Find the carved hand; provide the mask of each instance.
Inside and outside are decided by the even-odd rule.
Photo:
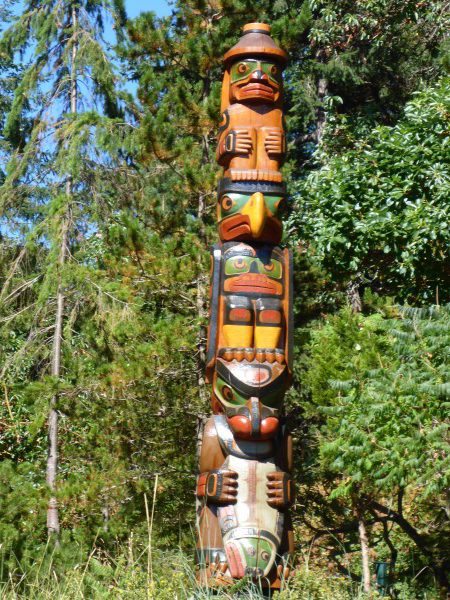
[[[289,474],[282,471],[274,471],[267,474],[267,503],[274,508],[281,509],[287,508],[293,504],[295,494],[294,483]]]
[[[249,154],[252,149],[252,141],[249,129],[236,129],[230,131],[225,139],[225,151],[229,153],[238,154]]]
[[[279,155],[285,153],[285,147],[284,134],[281,129],[270,129],[266,134],[264,142],[266,151],[268,155]]]
[[[203,473],[199,475],[197,486],[197,496],[200,498],[205,498],[207,502],[218,504],[228,504],[236,502],[238,483],[237,481],[238,475],[235,471],[218,469]]]
[[[216,562],[212,563],[209,564],[211,576],[220,577],[220,575],[224,574],[228,568],[228,563],[226,562],[219,562],[219,560],[217,557]]]

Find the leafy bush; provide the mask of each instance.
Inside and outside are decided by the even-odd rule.
[[[378,126],[368,135],[354,141],[350,148],[341,153],[327,149],[327,136],[314,157],[322,166],[297,183],[297,207],[290,218],[295,238],[309,243],[318,260],[335,279],[346,282],[351,279],[373,283],[385,293],[394,293],[404,298],[434,299],[437,291],[443,302],[450,290],[450,275],[447,249],[450,241],[448,224],[450,216],[448,198],[450,194],[450,78],[446,77],[437,85],[418,92],[405,108],[404,117],[394,126]],[[344,115],[328,122],[328,136],[345,136],[351,129]]]
[[[369,316],[355,315],[346,309],[327,319],[323,325],[312,332],[304,380],[310,391],[311,396],[306,413],[314,432],[311,437],[315,442],[313,459],[309,459],[316,481],[320,481],[320,496],[329,513],[322,509],[326,523],[317,529],[321,535],[327,535],[327,528],[357,533],[359,517],[367,519],[384,541],[378,539],[377,550],[383,551],[385,541],[387,556],[396,550],[389,546],[394,538],[402,550],[400,580],[417,569],[419,564],[429,568],[444,587],[450,562],[447,540],[449,532],[447,491],[450,483],[449,386],[450,310],[448,306],[430,306],[423,309],[401,308],[396,318],[384,318],[379,314]],[[415,566],[406,560],[409,547],[417,553]],[[394,526],[394,531],[380,530],[375,525]],[[421,576],[426,576],[429,571],[426,567]]]

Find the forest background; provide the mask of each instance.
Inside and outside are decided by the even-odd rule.
[[[270,22],[273,36],[291,55],[284,82],[289,157],[283,169],[291,197],[284,238],[295,255],[295,381],[286,405],[295,441],[297,576],[280,598],[346,598],[387,592],[402,598],[435,598],[448,586],[450,566],[449,298],[450,84],[450,5],[449,1],[373,0],[177,0],[163,18],[150,11],[130,20],[121,0],[105,0],[1,2],[0,77],[0,246],[0,582],[3,597],[184,598],[191,594],[197,440],[210,407],[203,375],[208,303],[209,246],[216,241],[215,190],[219,174],[214,155],[219,118],[222,55],[238,38],[244,22]],[[387,563],[391,583],[377,588],[373,573],[377,563]]]

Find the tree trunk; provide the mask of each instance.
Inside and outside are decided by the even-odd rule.
[[[51,364],[51,375],[59,379],[61,372],[61,353],[65,299],[65,294],[62,279],[62,270],[66,261],[69,230],[71,222],[71,201],[73,189],[72,177],[68,176],[66,183],[66,194],[67,208],[62,220],[60,246],[58,260],[58,279],[56,299],[56,309]],[[58,462],[58,429],[57,394],[50,399],[48,421],[48,454],[46,470],[46,481],[51,493],[47,510],[47,527],[48,537],[55,538],[55,544],[59,545],[59,534],[60,530],[59,515],[56,493]],[[71,59],[70,86],[69,96],[71,113],[77,113],[77,99],[76,68],[75,64],[77,53],[77,42],[75,41],[72,48]],[[72,6],[72,26],[75,31],[77,24],[77,17],[76,8]]]
[[[382,523],[383,527],[383,538],[390,551],[389,574],[389,583],[392,584],[394,577],[396,561],[397,561],[398,552],[391,540],[389,534],[388,524],[384,519]]]
[[[102,508],[103,526],[103,530],[106,534],[108,532],[109,516],[109,509],[105,499],[104,504]]]
[[[445,559],[436,559],[428,544],[427,540],[403,517],[401,510],[397,512],[388,507],[386,507],[375,501],[371,501],[371,506],[376,512],[387,516],[388,519],[396,523],[413,541],[422,553],[422,554],[428,558],[429,564],[439,584],[444,590],[448,590],[450,587],[448,576],[448,564],[445,564]]]
[[[47,521],[48,537],[54,536],[58,539],[60,528],[57,501],[55,496],[58,461],[58,428],[57,395],[53,395],[50,401],[48,424],[48,455],[47,462],[46,481],[52,493],[49,501],[47,513]],[[59,378],[61,370],[61,351],[63,320],[65,297],[61,279],[61,272],[58,273],[58,279],[57,299],[52,353],[51,373],[54,377]],[[62,226],[60,250],[58,260],[58,265],[60,272],[65,263],[67,250],[67,243],[69,224],[69,215],[66,214]],[[67,181],[66,188],[66,192],[68,196],[71,191],[71,183]]]
[[[346,291],[349,304],[351,308],[353,313],[360,313],[362,310],[362,302],[359,290],[360,283],[355,279],[350,281],[347,285]]]
[[[317,87],[318,101],[319,99],[319,106],[317,110],[316,133],[316,139],[317,143],[320,143],[325,128],[326,122],[326,112],[323,103],[324,99],[328,92],[328,82],[326,78],[321,77],[318,82]]]
[[[358,527],[361,549],[362,568],[363,576],[363,586],[364,592],[369,593],[371,589],[370,567],[369,560],[369,547],[367,534],[365,522],[361,516],[358,522]]]

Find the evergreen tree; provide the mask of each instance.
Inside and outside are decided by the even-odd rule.
[[[76,252],[80,246],[80,236],[96,225],[92,220],[93,205],[89,197],[96,150],[92,146],[95,130],[108,128],[111,119],[119,115],[116,91],[117,78],[101,37],[103,19],[108,12],[115,18],[121,7],[119,2],[115,7],[103,2],[73,3],[47,2],[25,3],[22,13],[4,33],[0,43],[2,54],[12,60],[19,52],[31,54],[16,91],[4,127],[4,136],[10,144],[11,151],[1,192],[1,206],[3,217],[8,219],[9,225],[19,224],[22,248],[10,268],[1,294],[11,303],[24,302],[24,290],[32,291],[32,301],[20,311],[33,310],[35,317],[29,324],[30,330],[22,342],[7,358],[2,371],[12,386],[17,385],[17,369],[23,369],[23,355],[35,354],[26,371],[31,379],[42,379],[48,373],[51,377],[40,393],[49,400],[48,433],[47,484],[51,493],[47,514],[48,533],[59,536],[59,519],[56,496],[56,478],[58,466],[58,388],[63,380],[62,349],[67,316],[75,309],[68,301],[76,289],[77,267]],[[8,292],[27,253],[37,246],[48,248],[38,276]],[[10,327],[16,317],[14,313],[5,318]],[[49,334],[52,340],[51,350],[47,350]],[[104,102],[104,107],[98,108],[97,100]]]

